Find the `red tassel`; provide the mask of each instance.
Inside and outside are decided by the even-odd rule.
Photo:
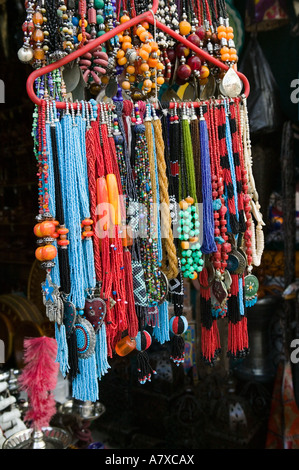
[[[200,301],[201,311],[201,349],[203,360],[209,364],[213,364],[215,360],[221,349],[220,338],[217,321],[212,315],[211,296],[210,288],[208,286],[208,272],[205,267],[201,272],[199,277],[201,286],[200,289],[201,303]]]

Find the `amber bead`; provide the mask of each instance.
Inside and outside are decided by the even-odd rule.
[[[41,223],[39,223],[35,225],[33,231],[34,229],[34,233],[37,237],[41,237],[43,236],[41,231],[40,229]]]
[[[181,35],[185,36],[189,34],[191,30],[191,24],[189,22],[182,20],[179,24],[179,30]]]
[[[42,24],[43,22],[43,15],[39,12],[35,12],[32,18],[34,24]]]
[[[149,58],[148,61],[149,67],[154,68],[156,67],[158,63],[158,59],[153,58]]]
[[[128,336],[126,336],[123,338],[116,344],[115,349],[116,353],[120,356],[125,356],[130,353],[130,352],[136,348],[136,341]]]
[[[132,46],[131,42],[130,42],[126,41],[128,42],[123,42],[122,45],[122,49],[125,51],[128,49],[132,48]]]
[[[40,48],[36,48],[34,51],[34,58],[37,60],[43,60],[45,55],[45,54],[44,50]]]
[[[120,23],[122,24],[130,20],[130,17],[129,16],[125,14],[126,15],[123,15],[120,19]]]
[[[131,65],[129,65],[126,69],[127,73],[131,75],[135,73],[135,67]]]
[[[36,28],[33,33],[32,35],[32,39],[35,41],[39,41],[42,42],[44,39],[44,35],[43,31],[39,28]]]
[[[130,82],[125,80],[125,81],[122,82],[122,85],[121,85],[124,90],[129,90],[130,88]]]
[[[187,196],[185,199],[185,201],[189,204],[193,204],[194,203],[194,199],[190,196]]]
[[[181,200],[179,203],[179,205],[182,210],[186,210],[188,207],[188,202],[184,200]]]
[[[117,56],[116,54],[117,59],[122,59],[120,58],[124,57],[125,53],[124,50],[120,49],[119,51],[118,49]]]
[[[157,84],[159,85],[163,85],[165,81],[163,77],[162,76],[158,76],[160,77],[157,77]]]
[[[149,40],[150,39],[150,35],[149,34],[146,30],[142,32],[141,33],[139,37],[142,42],[145,42]]]
[[[181,243],[181,247],[184,251],[185,250],[189,249],[190,245],[188,241],[182,241]]]
[[[45,245],[42,249],[42,253],[43,259],[48,261],[53,259],[56,257],[57,253],[57,248],[53,245]]]
[[[145,62],[140,65],[140,70],[141,72],[145,72],[149,70],[149,65]]]
[[[206,66],[202,66],[201,69],[200,73],[200,77],[201,79],[205,79],[209,76],[210,72],[208,67]]]

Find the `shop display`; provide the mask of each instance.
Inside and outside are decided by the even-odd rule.
[[[37,166],[39,212],[34,229],[37,242],[35,256],[47,275],[41,287],[47,317],[55,326],[57,357],[62,375],[71,379],[73,399],[95,402],[99,399],[99,382],[110,371],[109,358],[136,353],[139,384],[150,382],[157,373],[151,366],[148,351],[153,342],[169,343],[171,360],[179,367],[184,361],[184,335],[189,327],[184,311],[184,282],[195,282],[200,286],[201,352],[205,363],[213,364],[221,351],[217,320],[228,322],[228,355],[236,359],[248,353],[247,309],[257,302],[258,281],[253,272],[254,266],[259,266],[263,250],[263,222],[252,170],[250,135],[247,107],[248,81],[237,69],[238,56],[224,1],[163,0],[150,5],[138,0],[131,2],[111,0],[67,1],[28,0],[26,4],[27,16],[23,26],[24,43],[18,54],[20,60],[33,66],[35,70],[28,79],[27,90],[35,105],[32,133]],[[81,86],[86,98],[78,101],[71,92]]]

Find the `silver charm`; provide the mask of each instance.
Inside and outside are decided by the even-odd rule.
[[[242,90],[242,83],[239,77],[235,71],[231,66],[228,71],[226,73],[220,84],[219,89],[222,95],[232,98],[239,96]]]
[[[41,287],[43,299],[43,302],[46,308],[46,314],[51,322],[57,322],[60,326],[63,321],[63,303],[60,297],[59,290],[58,286],[53,283],[51,277],[49,273],[47,273],[45,281],[41,283]]]

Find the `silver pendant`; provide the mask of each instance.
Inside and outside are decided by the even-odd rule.
[[[63,303],[60,297],[59,290],[58,286],[53,283],[51,277],[49,273],[47,273],[45,281],[41,283],[41,287],[43,299],[43,302],[46,308],[46,314],[50,322],[57,322],[60,326],[63,321]]]
[[[232,98],[236,97],[240,95],[242,90],[242,83],[239,77],[235,71],[231,66],[228,71],[226,73],[220,84],[219,89],[222,95]]]

